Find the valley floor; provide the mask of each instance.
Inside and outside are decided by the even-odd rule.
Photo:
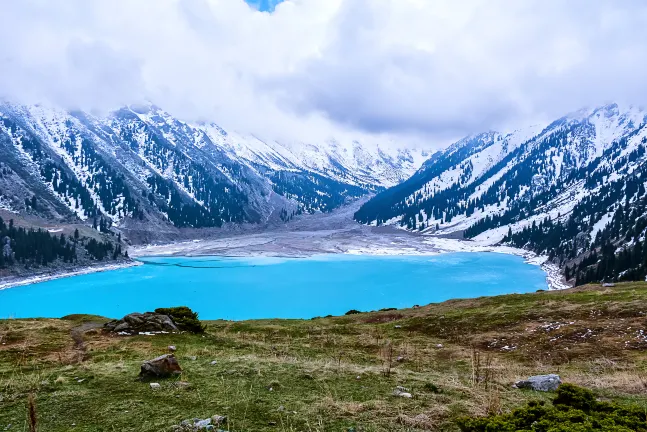
[[[328,214],[319,214],[302,217],[282,227],[276,227],[257,232],[238,233],[211,239],[198,239],[168,244],[137,246],[129,249],[130,257],[161,256],[262,256],[305,257],[320,254],[412,255],[448,253],[449,252],[495,252],[522,256],[531,264],[540,265],[547,275],[547,282],[550,289],[562,289],[570,287],[563,279],[559,268],[542,257],[521,249],[465,240],[414,233],[388,226],[379,227],[360,225],[351,218],[357,207],[357,203]]]
[[[552,394],[513,389],[512,382],[535,374],[558,373],[564,381],[591,388],[600,398],[647,408],[645,351],[647,347],[645,320],[647,283],[627,283],[608,288],[590,286],[560,291],[450,301],[406,310],[394,310],[309,320],[208,321],[206,335],[173,334],[126,337],[102,333],[98,328],[105,319],[89,316],[72,316],[62,319],[0,320],[0,430],[25,430],[28,394],[34,395],[40,431],[167,431],[185,419],[227,415],[229,431],[457,431],[454,420],[460,416],[507,412],[532,400],[550,400]],[[181,377],[159,381],[158,391],[136,378],[142,361],[165,353],[169,345],[177,346],[176,355],[183,370]],[[397,386],[404,386],[413,395],[411,399],[392,395]]]
[[[452,252],[493,252],[523,256],[528,263],[541,266],[546,273],[546,281],[550,289],[564,289],[570,286],[564,279],[558,266],[549,262],[547,258],[522,249],[504,246],[497,246],[484,241],[461,240],[458,235],[440,236],[410,232],[391,226],[369,226],[359,224],[353,220],[353,214],[365,200],[362,199],[329,213],[300,216],[286,224],[272,225],[245,226],[240,229],[222,229],[184,230],[177,233],[178,237],[188,239],[155,244],[129,246],[128,252],[131,258],[150,256],[259,256],[304,257],[321,254],[409,255],[429,255]],[[0,274],[0,289],[84,274],[111,270],[141,264],[135,260],[121,258],[117,261],[88,261],[77,264],[53,265],[28,269],[17,266]],[[53,232],[72,232],[76,226],[48,224],[43,227]],[[24,225],[43,225],[43,221],[19,221]],[[90,228],[82,226],[82,229],[89,232]]]
[[[456,252],[491,252],[511,254],[524,257],[531,264],[540,265],[547,275],[547,284],[550,289],[562,289],[570,287],[565,281],[558,266],[548,262],[546,258],[521,249],[459,239],[414,233],[388,226],[380,227],[361,225],[353,220],[353,214],[364,200],[361,200],[330,213],[302,216],[286,224],[269,226],[249,227],[239,231],[227,230],[190,230],[183,234],[188,240],[167,243],[133,246],[127,250],[131,258],[150,256],[260,256],[305,257],[320,254],[414,255]],[[137,261],[123,260],[119,262],[101,262],[67,268],[52,269],[46,268],[27,270],[5,276],[0,274],[0,289],[64,277],[137,265]]]

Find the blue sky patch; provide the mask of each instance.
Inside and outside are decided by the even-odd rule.
[[[261,11],[266,12],[273,12],[277,4],[281,3],[284,0],[246,0],[249,5]]]

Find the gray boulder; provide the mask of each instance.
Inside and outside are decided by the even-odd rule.
[[[114,320],[109,322],[104,325],[104,329],[110,332],[119,333],[133,334],[155,332],[178,332],[179,330],[174,321],[167,315],[151,312],[144,313],[132,313],[125,316],[119,320]]]
[[[559,386],[562,382],[560,376],[555,374],[550,374],[546,375],[531,376],[526,380],[517,381],[514,385],[514,387],[522,389],[529,389],[537,391],[541,391],[545,392],[552,391],[556,391]]]
[[[182,370],[173,354],[165,354],[154,359],[143,362],[141,368],[139,376],[144,378],[147,377],[168,377],[176,374],[180,374]]]

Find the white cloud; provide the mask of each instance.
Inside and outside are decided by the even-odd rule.
[[[383,133],[408,140],[413,137],[441,140],[491,128],[502,128],[543,118],[550,119],[580,107],[612,101],[641,104],[647,99],[647,81],[642,77],[647,64],[647,3],[642,0],[462,0],[291,0],[278,4],[272,14],[258,12],[240,0],[68,0],[59,3],[47,0],[0,1],[4,20],[0,30],[0,94],[29,103],[47,100],[70,107],[105,110],[147,99],[184,118],[215,121],[226,127],[297,139],[345,133],[357,135]]]

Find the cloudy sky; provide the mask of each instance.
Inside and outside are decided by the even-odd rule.
[[[440,143],[451,138],[490,129],[501,130],[556,117],[581,107],[615,101],[626,104],[647,103],[647,0],[317,0],[199,0],[0,0],[3,19],[0,28],[0,96],[24,103],[47,102],[71,108],[105,111],[147,99],[186,120],[207,120],[244,131],[301,138],[342,132],[363,135],[384,134],[404,140],[415,138]]]

